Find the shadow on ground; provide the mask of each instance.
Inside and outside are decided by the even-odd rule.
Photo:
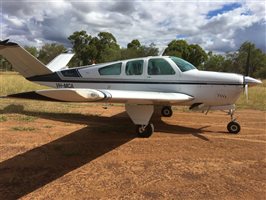
[[[0,163],[0,199],[17,199],[49,183],[78,168],[130,141],[135,138],[134,126],[130,120],[124,112],[111,117],[77,114],[79,113],[52,113],[27,111],[23,109],[23,106],[11,105],[0,111],[1,114],[10,113],[18,113],[30,116],[34,116],[46,119],[87,125],[87,127],[81,129],[73,132],[65,136],[16,156]],[[201,134],[203,130],[165,124],[160,118],[156,117],[156,131],[165,132],[176,134],[191,134],[203,140],[209,140]]]

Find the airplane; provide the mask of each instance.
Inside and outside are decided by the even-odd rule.
[[[199,70],[190,63],[180,58],[171,56],[153,56],[131,59],[78,67],[74,68],[68,68],[67,65],[74,53],[63,53],[53,59],[49,64],[45,65],[16,43],[5,40],[0,42],[0,55],[4,56],[20,74],[30,81],[53,88],[15,94],[7,95],[6,98],[19,98],[41,100],[67,102],[79,102],[120,103],[125,104],[125,110],[130,118],[136,126],[136,132],[139,137],[147,138],[151,136],[154,131],[154,127],[150,120],[154,112],[154,106],[162,106],[161,112],[162,116],[167,117],[173,116],[172,106],[178,105],[189,106],[189,110],[199,110],[208,112],[210,110],[226,110],[231,117],[231,121],[227,125],[228,132],[235,134],[240,132],[241,127],[234,117],[235,103],[244,89],[249,86],[253,86],[261,83],[261,81],[248,76],[230,73],[203,71]]]

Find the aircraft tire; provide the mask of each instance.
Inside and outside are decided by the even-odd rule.
[[[154,132],[154,128],[153,124],[148,124],[147,126],[141,125],[137,125],[136,130],[138,137],[142,138],[146,138],[150,137],[153,133]]]
[[[173,112],[170,106],[164,106],[161,111],[161,115],[165,117],[171,117],[173,113]]]
[[[236,134],[240,132],[241,127],[240,127],[239,123],[235,122],[236,121],[232,121],[228,123],[227,128],[227,129],[229,132],[230,133]]]

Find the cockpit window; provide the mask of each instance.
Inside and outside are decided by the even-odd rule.
[[[100,68],[99,70],[99,74],[102,75],[120,75],[121,73],[121,69],[122,63],[118,63],[110,65]]]
[[[171,75],[175,74],[175,72],[172,67],[165,59],[159,58],[153,58],[155,59],[150,59],[148,63],[148,74],[151,75]]]
[[[61,71],[62,75],[63,73],[63,76],[68,77],[80,77],[80,76],[77,69],[72,69],[68,70]]]
[[[172,61],[174,61],[178,68],[183,72],[195,69],[197,68],[195,67],[190,63],[180,58],[176,57],[170,57]]]
[[[126,65],[126,74],[129,75],[141,75],[143,72],[143,60],[136,60],[132,61],[128,61]]]

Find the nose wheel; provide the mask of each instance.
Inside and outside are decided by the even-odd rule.
[[[240,132],[241,128],[239,124],[239,123],[236,122],[236,121],[232,121],[228,123],[227,128],[228,132],[231,133],[236,134]]]
[[[233,115],[234,115],[234,110],[232,109],[228,111],[230,112],[229,113],[231,117],[231,122],[228,123],[227,128],[228,132],[231,133],[236,134],[240,132],[241,128],[238,122],[236,122],[236,120]]]

